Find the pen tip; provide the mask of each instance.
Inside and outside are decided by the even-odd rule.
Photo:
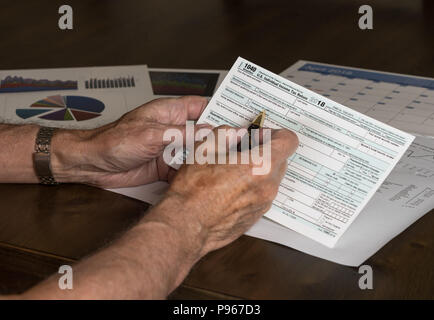
[[[264,109],[253,121],[252,124],[256,125],[260,127],[263,127],[263,125],[266,114]]]

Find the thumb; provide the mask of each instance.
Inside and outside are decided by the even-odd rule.
[[[203,124],[195,125],[193,121],[187,121],[185,125],[165,125],[163,130],[162,141],[163,146],[167,146],[169,144],[173,142],[177,143],[177,139],[180,146],[181,146],[181,142],[179,138],[182,137],[182,145],[191,144],[189,145],[194,145],[195,141],[195,137],[198,136],[201,138],[209,134],[212,129],[212,126],[208,124]]]

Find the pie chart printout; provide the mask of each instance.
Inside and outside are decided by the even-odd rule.
[[[37,118],[53,121],[83,121],[92,119],[101,116],[101,112],[105,109],[104,103],[97,99],[83,96],[66,96],[56,95],[54,96],[50,96],[42,100],[40,100],[32,104],[29,108],[23,109],[16,109],[16,115],[22,119]]]

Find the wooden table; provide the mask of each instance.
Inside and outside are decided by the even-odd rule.
[[[59,1],[0,1],[0,69],[71,67],[99,65],[144,64],[155,67],[229,69],[238,55],[242,56],[276,72],[280,72],[297,60],[301,59],[434,77],[434,7],[431,1],[407,0],[403,1],[295,0],[239,0],[175,1],[171,0],[69,1],[74,10],[74,31],[60,31],[57,26]],[[360,290],[358,286],[359,275],[356,268],[345,267],[310,256],[283,246],[245,236],[230,245],[203,258],[193,269],[180,288],[172,294],[170,298],[202,298],[309,299],[326,298],[337,299],[360,298],[434,298],[434,216],[431,211],[366,261],[374,269],[374,290]],[[144,203],[102,190],[78,185],[64,185],[56,187],[45,187],[34,185],[0,185],[0,294],[22,292],[58,269],[61,264],[71,263],[103,246],[140,218],[147,207]],[[363,4],[371,4],[374,9],[374,30],[363,31],[358,28],[358,7]]]

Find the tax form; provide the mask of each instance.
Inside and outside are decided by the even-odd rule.
[[[269,219],[308,237],[328,247],[333,247],[388,175],[414,139],[413,136],[337,103],[275,74],[240,57],[235,63],[199,119],[198,123],[208,123],[215,126],[227,124],[233,126],[247,126],[260,111],[266,110],[267,115],[263,127],[276,128],[287,128],[297,133],[300,143],[298,149],[288,160],[288,169],[271,208],[265,215]]]
[[[335,247],[329,248],[296,232],[262,217],[246,234],[258,238],[281,244],[320,258],[348,266],[359,266],[392,239],[402,232],[417,220],[434,208],[434,139],[418,136],[369,202],[338,242]],[[408,242],[401,242],[401,248],[408,246]]]

